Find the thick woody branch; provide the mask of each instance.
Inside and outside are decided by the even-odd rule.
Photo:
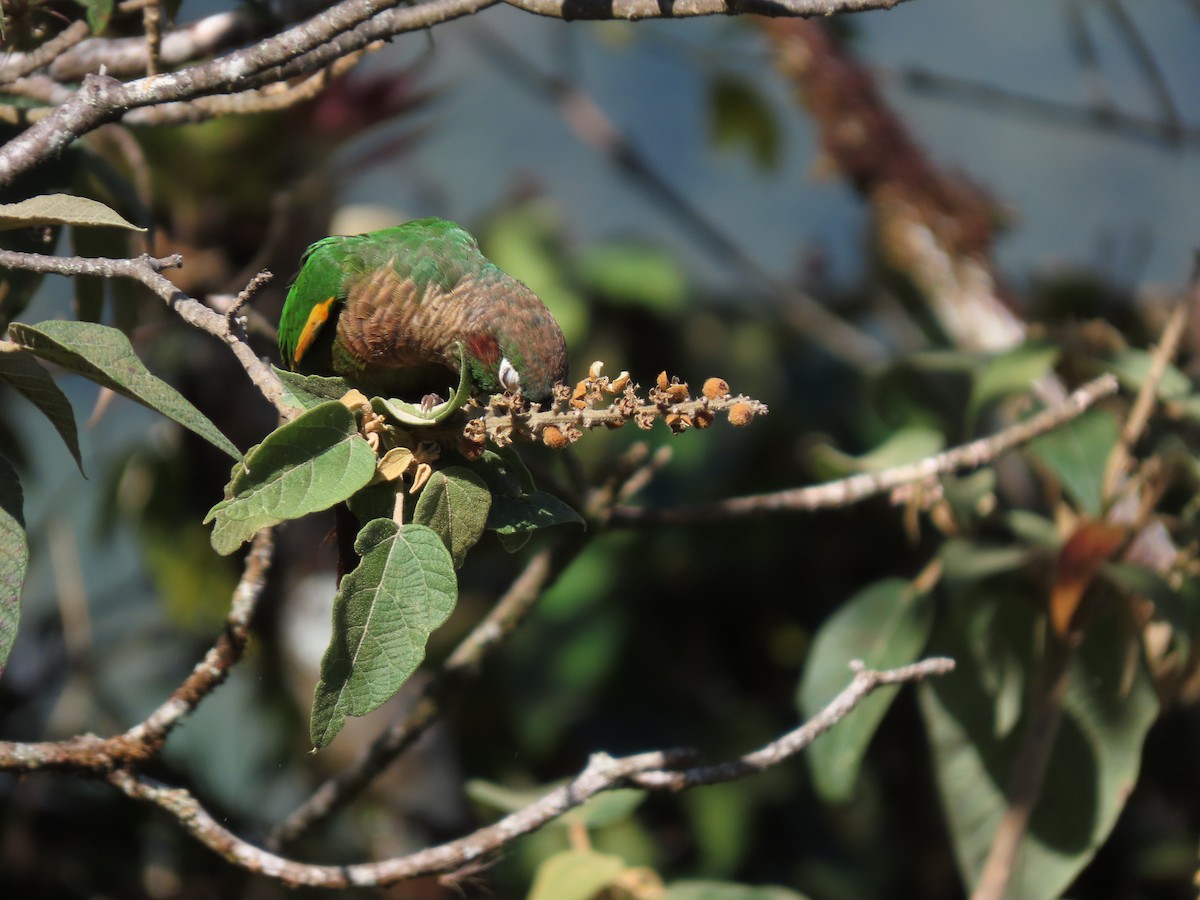
[[[64,52],[86,38],[90,33],[90,28],[85,21],[80,20],[73,23],[59,34],[47,41],[35,50],[16,59],[10,59],[0,70],[0,85],[6,85],[47,65]]]
[[[233,666],[241,659],[249,639],[249,627],[264,587],[273,552],[273,541],[269,528],[256,535],[234,594],[222,633],[192,672],[164,703],[139,724],[120,735],[110,738],[85,735],[62,741],[33,743],[0,742],[0,771],[25,772],[48,769],[106,772],[144,762],[156,754],[179,721],[196,708],[200,701],[225,680]]]
[[[187,323],[216,337],[228,345],[253,382],[284,418],[292,418],[297,412],[283,400],[282,387],[277,376],[234,331],[224,316],[185,294],[160,273],[165,269],[181,267],[184,259],[179,255],[158,259],[146,255],[131,259],[64,257],[0,250],[0,267],[71,276],[90,275],[109,278],[122,277],[136,279],[158,296]]]
[[[690,768],[685,765],[696,756],[692,751],[654,751],[621,758],[595,753],[581,774],[530,805],[460,839],[399,858],[372,863],[343,866],[311,865],[284,858],[248,843],[223,827],[185,790],[157,786],[126,771],[113,772],[108,780],[130,797],[151,803],[172,814],[190,834],[234,865],[294,886],[341,888],[356,886],[383,886],[418,877],[454,871],[500,850],[517,838],[539,828],[605,790],[630,786],[673,791],[757,773],[783,762],[840,721],[877,688],[948,673],[954,666],[952,659],[934,658],[890,671],[859,670],[848,686],[809,723],[759,750],[723,764]]]
[[[782,512],[809,511],[847,506],[873,496],[953,472],[975,468],[989,463],[1008,450],[1014,448],[1079,416],[1099,400],[1116,392],[1118,385],[1113,375],[1104,375],[1082,386],[1062,401],[1025,420],[996,433],[913,463],[877,472],[863,473],[835,482],[765,494],[737,497],[711,503],[658,509],[620,506],[613,509],[612,524],[642,526],[666,523],[689,523],[728,519]]]

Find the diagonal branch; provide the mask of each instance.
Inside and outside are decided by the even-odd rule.
[[[762,494],[732,498],[711,503],[662,508],[619,506],[613,510],[612,524],[643,527],[663,523],[683,524],[763,515],[770,513],[805,511],[846,506],[905,485],[989,463],[1003,453],[1077,417],[1101,399],[1114,393],[1118,386],[1114,375],[1104,375],[1082,386],[1062,401],[995,434],[967,443],[914,463],[877,472],[864,473],[829,483]]]
[[[844,718],[877,688],[945,674],[954,669],[953,660],[937,657],[890,671],[859,670],[846,688],[806,724],[757,751],[716,766],[684,767],[696,756],[691,750],[654,751],[621,758],[595,753],[578,776],[528,806],[461,838],[405,856],[373,863],[338,866],[306,864],[273,854],[245,841],[219,824],[187,790],[160,786],[122,770],[111,773],[108,780],[129,797],[154,804],[174,816],[192,836],[234,865],[293,886],[340,888],[355,886],[382,886],[422,876],[454,871],[504,848],[517,838],[532,832],[603,791],[628,786],[670,791],[752,775],[785,761]]]
[[[62,741],[44,742],[0,742],[0,771],[25,772],[48,769],[62,769],[75,771],[108,772],[147,761],[160,750],[168,735],[183,717],[193,711],[203,698],[223,682],[234,665],[241,659],[249,639],[249,628],[263,590],[273,556],[273,541],[270,529],[264,529],[256,535],[234,594],[223,630],[205,656],[168,699],[144,720],[122,734],[109,738],[85,735]]]
[[[124,277],[139,281],[166,302],[185,322],[218,338],[228,345],[252,381],[286,420],[297,413],[283,398],[281,383],[273,371],[231,327],[224,316],[185,294],[161,273],[164,269],[181,267],[184,259],[179,255],[158,259],[146,255],[130,259],[64,257],[0,250],[0,267],[70,276],[91,275],[109,278]]]
[[[634,20],[653,18],[677,18],[702,16],[751,14],[781,17],[798,17],[821,16],[892,8],[905,0],[678,0],[669,4],[657,0],[505,0],[509,5],[539,15],[566,19],[601,20],[617,19]]]

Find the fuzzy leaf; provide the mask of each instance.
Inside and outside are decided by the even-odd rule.
[[[593,900],[603,891],[612,885],[627,867],[623,859],[617,856],[601,854],[589,849],[568,849],[555,854],[544,860],[538,868],[527,900]]]
[[[528,495],[517,497],[494,496],[485,526],[501,535],[510,535],[528,532],[561,524],[573,523],[585,526],[585,520],[577,511],[555,496],[542,491],[536,491]]]
[[[17,634],[20,615],[20,601],[28,563],[28,543],[23,524],[23,494],[16,472],[8,460],[0,455],[0,673],[2,673]]]
[[[327,746],[343,727],[346,715],[361,716],[373,711],[393,696],[422,662],[429,635],[449,617],[457,600],[457,586],[452,560],[440,537],[432,530],[416,523],[399,528],[389,519],[375,519],[361,530],[354,545],[362,560],[342,581],[334,601],[332,638],[323,658],[312,710],[311,735],[315,749]]]
[[[461,568],[468,550],[477,542],[484,532],[491,504],[491,494],[482,478],[464,467],[451,467],[434,473],[422,490],[414,511],[413,522],[431,527],[440,536],[453,557],[455,568]]]
[[[38,363],[35,357],[12,342],[0,341],[0,379],[6,382],[32,402],[50,421],[63,440],[81,472],[83,471],[76,424],[70,403],[48,372]]]
[[[247,455],[243,464],[238,466],[227,490],[227,498],[211,509],[204,522],[215,521],[211,539],[212,545],[222,556],[233,552],[262,528],[328,508],[350,497],[369,482],[375,473],[376,455],[359,433],[355,416],[339,402],[333,400],[311,410],[274,431]]]
[[[242,456],[237,449],[213,423],[175,389],[149,372],[135,353],[127,337],[116,329],[88,322],[47,321],[35,326],[14,323],[9,327],[13,340],[40,358],[80,375],[157,411],[187,428],[237,460]]]
[[[850,682],[849,660],[862,660],[869,669],[886,669],[910,663],[918,657],[927,642],[933,623],[933,607],[928,589],[922,590],[903,578],[889,578],[870,585],[845,603],[817,632],[797,695],[801,714],[810,719]],[[851,798],[863,756],[877,728],[898,692],[898,686],[878,690],[860,704],[854,713],[814,743],[807,754],[817,792],[829,802],[841,802]]]
[[[330,400],[338,400],[352,389],[345,380],[339,377],[307,376],[276,367],[272,368],[283,384],[283,399],[292,406],[304,409],[311,409]]]
[[[132,224],[108,206],[92,199],[65,194],[49,194],[32,197],[17,203],[0,204],[0,230],[47,224],[67,224],[77,226],[112,226],[143,232],[147,229]]]

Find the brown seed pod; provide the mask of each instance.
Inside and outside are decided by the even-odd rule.
[[[549,425],[542,430],[542,442],[548,447],[556,450],[561,449],[567,446],[568,442],[567,438],[557,426]]]
[[[689,397],[688,385],[685,383],[670,384],[666,389],[668,402],[675,403],[685,402]]]
[[[711,400],[719,399],[726,396],[731,392],[728,384],[725,380],[718,377],[712,377],[705,380],[702,390],[703,396]]]
[[[658,389],[665,391],[669,387],[670,383],[667,373],[664,369],[657,377],[656,382]]]
[[[744,402],[737,402],[729,409],[728,416],[729,422],[736,427],[741,427],[747,425],[753,417],[754,412],[750,405]]]
[[[711,425],[714,419],[714,414],[709,410],[698,410],[693,417],[695,427],[699,429],[706,429]]]
[[[673,413],[667,415],[665,420],[667,425],[673,433],[678,434],[688,429],[693,424],[691,419],[688,415]]]

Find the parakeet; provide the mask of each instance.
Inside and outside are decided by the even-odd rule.
[[[362,235],[328,237],[308,247],[279,319],[279,346],[285,366],[309,374],[339,375],[368,394],[399,397],[440,390],[459,382],[459,344],[474,393],[484,395],[519,388],[530,401],[547,401],[553,385],[567,377],[567,353],[564,335],[545,305],[526,285],[503,272],[482,254],[475,239],[459,225],[433,217]]]

